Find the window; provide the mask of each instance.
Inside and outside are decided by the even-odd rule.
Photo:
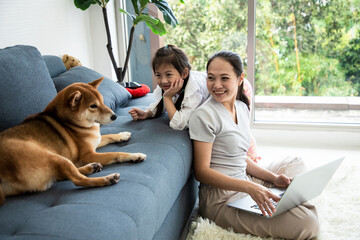
[[[256,101],[255,108],[255,121],[285,121],[335,123],[360,123],[360,27],[359,8],[355,1],[350,0],[299,0],[282,0],[280,1],[256,1],[256,42],[255,85]]]
[[[204,71],[206,62],[210,55],[219,50],[225,49],[237,52],[243,58],[248,79],[254,82],[255,101],[254,122],[299,122],[360,124],[360,17],[358,0],[283,0],[279,1],[227,0],[195,0],[180,4],[178,0],[168,0],[181,25],[173,29],[168,27],[168,33],[165,37],[165,43],[178,45],[187,53],[194,70]]]

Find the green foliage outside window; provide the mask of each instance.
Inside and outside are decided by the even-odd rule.
[[[360,0],[258,0],[256,8],[256,61],[255,84],[256,95],[320,96],[360,96]],[[205,71],[207,59],[215,52],[223,49],[235,51],[243,58],[246,67],[247,25],[247,0],[199,0],[185,1],[185,4],[179,4],[174,0],[169,0],[179,20],[179,26],[173,29],[168,28],[168,33],[165,37],[165,42],[175,44],[185,50],[195,70]]]

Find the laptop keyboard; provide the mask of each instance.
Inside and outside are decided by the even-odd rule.
[[[279,202],[277,202],[272,199],[270,199],[270,201],[273,205],[275,208],[277,206]],[[256,204],[254,205],[252,205],[251,208],[255,209],[260,210],[259,206]]]

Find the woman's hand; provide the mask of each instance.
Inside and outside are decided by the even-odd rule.
[[[279,175],[277,175],[273,183],[276,187],[284,188],[288,187],[292,180],[292,178],[290,178],[283,174]]]
[[[137,108],[132,108],[129,112],[129,113],[135,122],[137,120],[142,120],[148,118],[149,113],[144,111],[144,110]]]
[[[165,91],[163,95],[164,98],[171,98],[181,90],[183,86],[184,82],[184,80],[180,78],[181,79],[176,79],[176,80],[172,82],[170,88]]]
[[[250,186],[248,193],[255,202],[256,202],[264,216],[268,215],[271,216],[275,212],[275,208],[271,201],[271,199],[276,202],[277,202],[281,199],[277,195],[273,194],[269,189],[261,185],[254,183]]]

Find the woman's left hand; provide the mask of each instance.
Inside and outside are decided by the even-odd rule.
[[[274,182],[273,182],[276,187],[279,187],[284,188],[288,187],[292,180],[292,178],[290,178],[283,174],[279,175],[277,175]]]
[[[165,91],[163,95],[163,97],[171,98],[181,90],[183,86],[184,82],[184,80],[180,78],[172,82],[170,88]]]

